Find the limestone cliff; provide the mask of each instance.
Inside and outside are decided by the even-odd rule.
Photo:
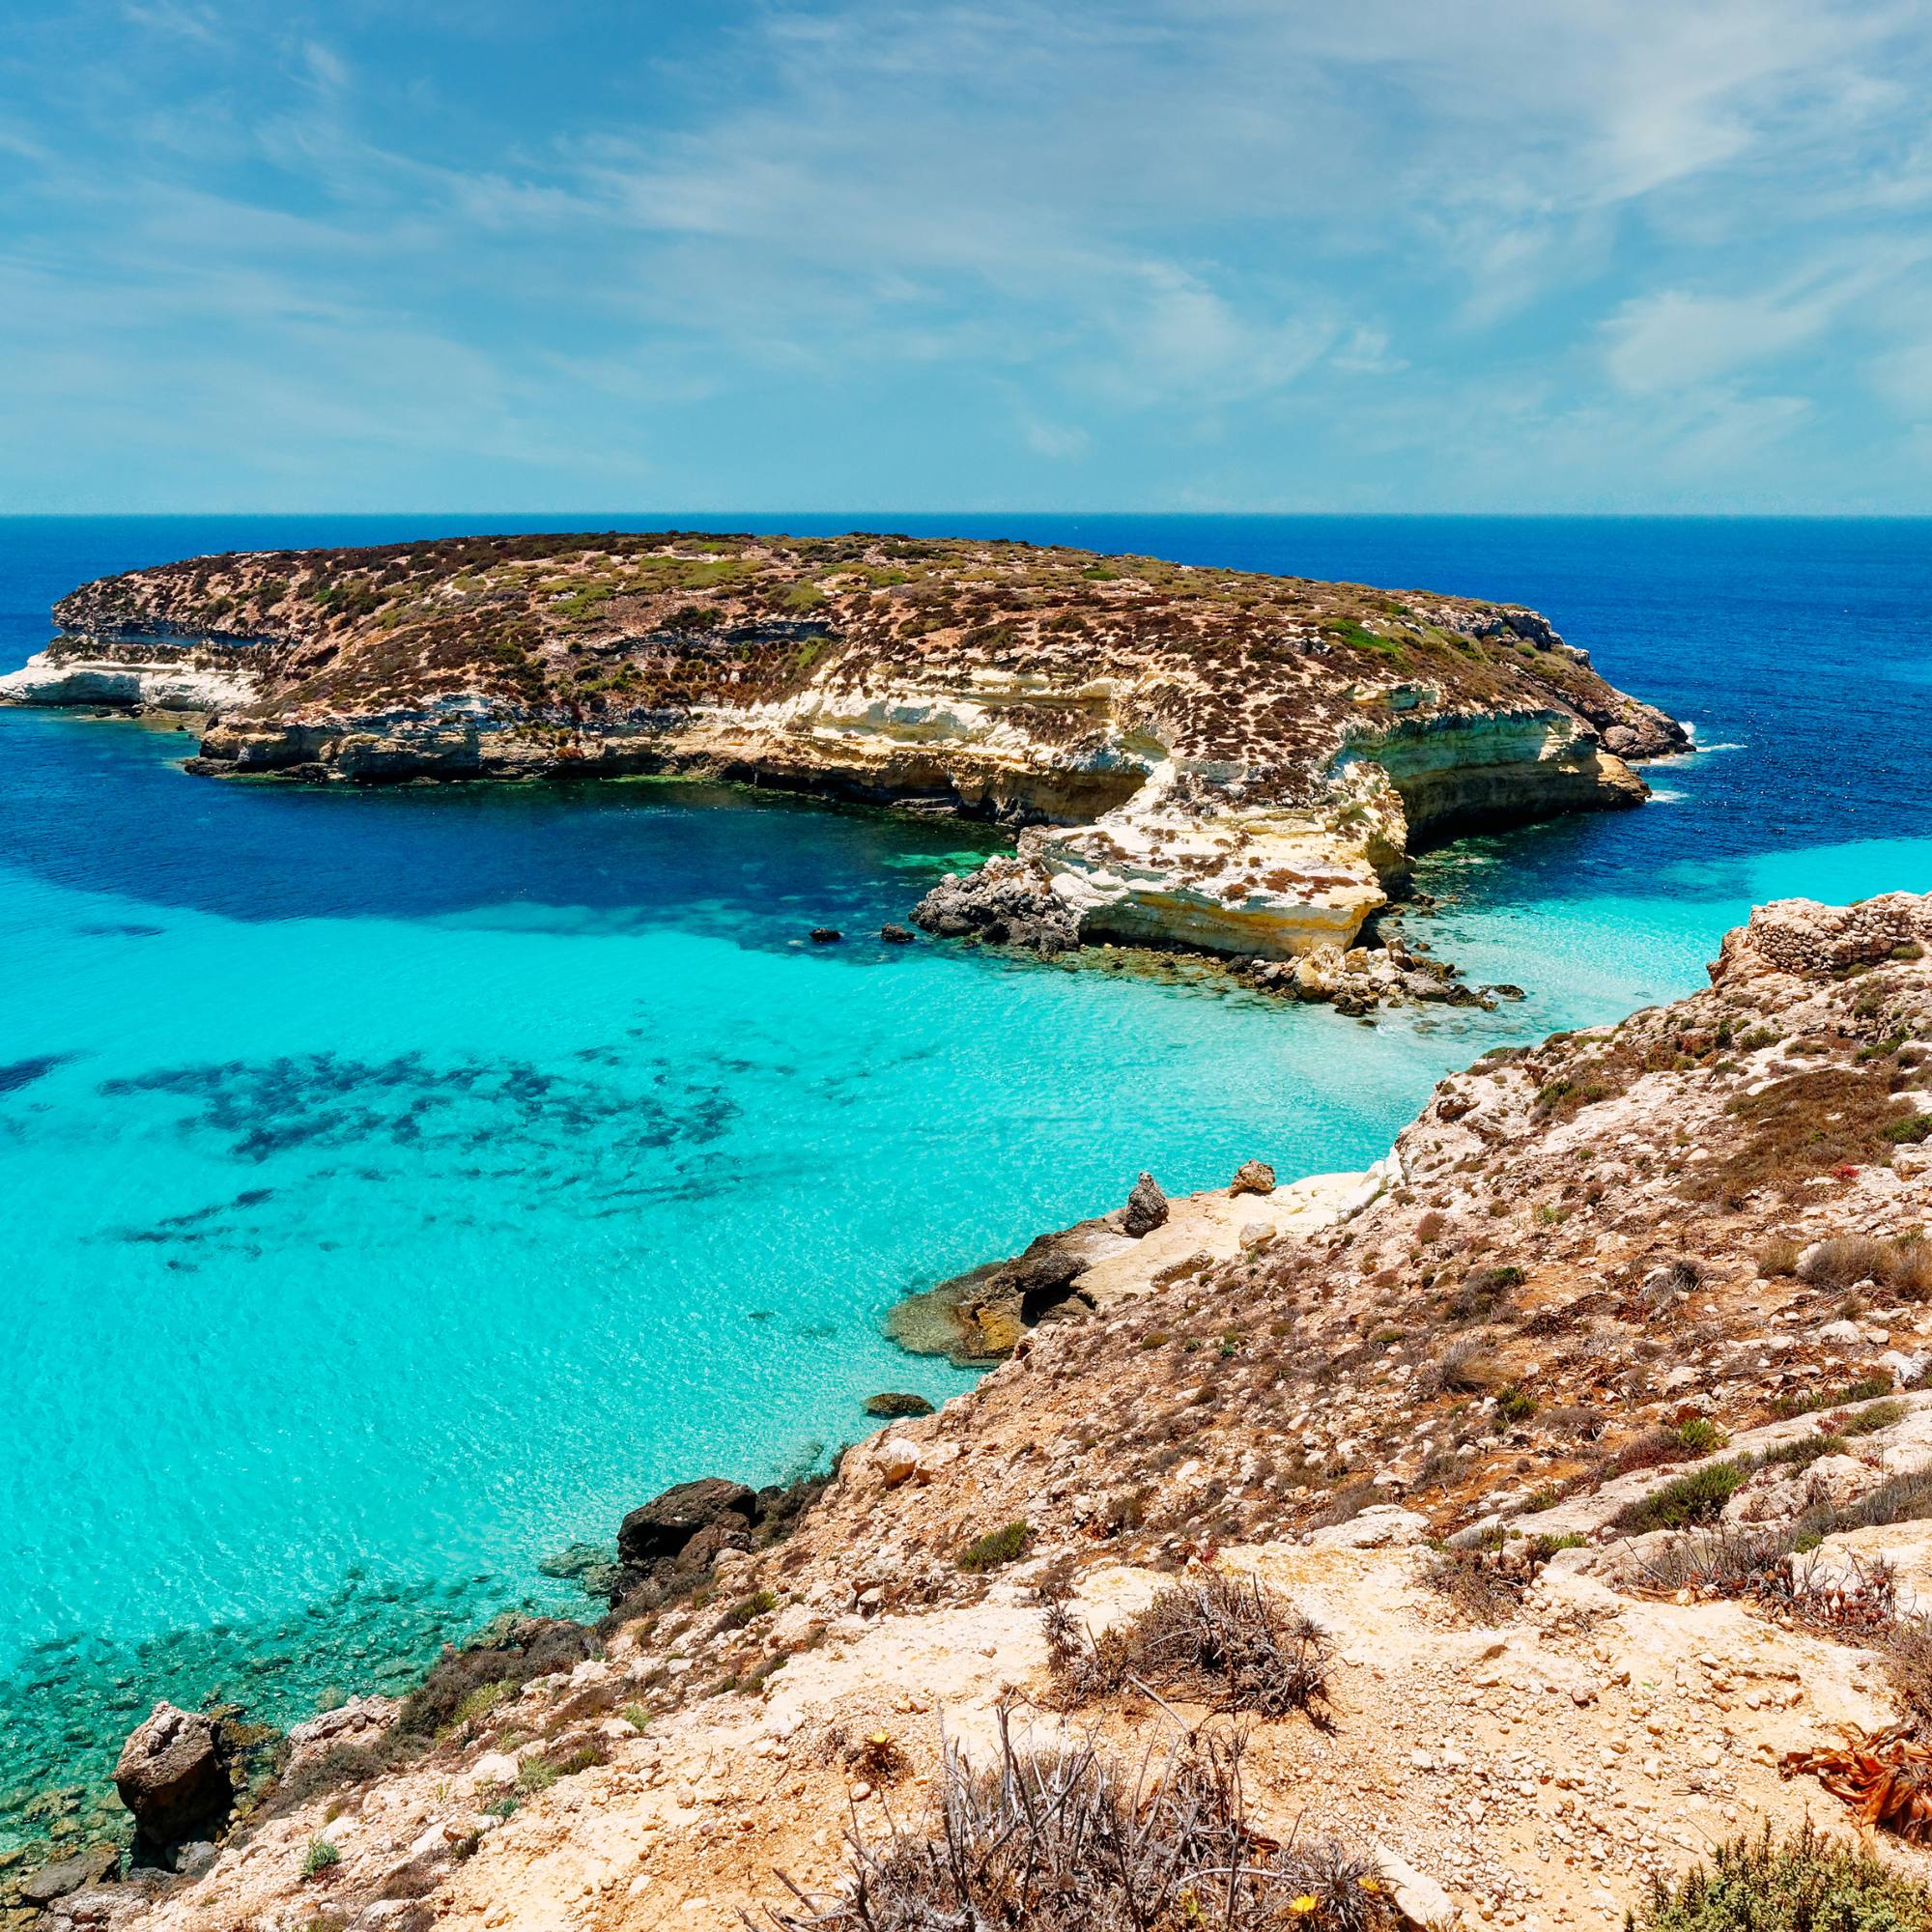
[[[1455,825],[1634,803],[1645,791],[1625,761],[1688,749],[1681,726],[1606,684],[1536,612],[1511,606],[1025,546],[860,535],[822,540],[673,533],[453,539],[370,549],[206,557],[88,583],[56,607],[62,637],[0,689],[12,702],[187,704],[213,709],[195,771],[368,781],[685,771],[970,813],[1026,829],[1021,859],[1071,932],[1285,957],[1346,946],[1403,878],[1413,839]]]

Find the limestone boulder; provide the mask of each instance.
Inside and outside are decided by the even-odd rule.
[[[1309,1541],[1312,1548],[1330,1549],[1364,1549],[1410,1546],[1423,1540],[1428,1531],[1428,1518],[1392,1504],[1378,1504],[1368,1507],[1346,1522],[1324,1526],[1312,1532]]]
[[[1168,1199],[1151,1175],[1144,1171],[1139,1176],[1122,1212],[1122,1226],[1124,1233],[1136,1239],[1143,1237],[1167,1222],[1170,1211]]]
[[[115,1768],[114,1780],[122,1801],[134,1819],[139,1835],[155,1848],[172,1847],[221,1825],[233,1804],[234,1791],[213,1720],[203,1714],[186,1712],[163,1700],[127,1740]]]

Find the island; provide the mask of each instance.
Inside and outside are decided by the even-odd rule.
[[[1513,604],[1239,572],[1022,543],[867,534],[806,538],[670,531],[462,537],[371,547],[213,555],[97,580],[59,602],[54,642],[0,683],[0,702],[187,710],[208,713],[192,773],[358,783],[682,773],[979,817],[1015,829],[1018,848],[931,895],[917,916],[930,930],[1057,949],[1103,939],[1283,962],[1305,996],[1332,995],[1369,921],[1404,892],[1418,843],[1472,826],[1638,804],[1648,793],[1630,763],[1690,750],[1683,725],[1605,682],[1539,612]]]

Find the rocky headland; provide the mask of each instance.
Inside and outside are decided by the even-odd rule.
[[[0,678],[0,702],[189,708],[210,713],[193,772],[358,782],[685,773],[982,817],[1016,829],[1018,851],[931,894],[916,916],[929,930],[1055,950],[1095,938],[1284,964],[1271,982],[1308,997],[1441,996],[1452,976],[1417,959],[1372,962],[1357,945],[1372,918],[1404,889],[1416,843],[1471,825],[1633,805],[1646,794],[1629,763],[1690,749],[1681,725],[1609,685],[1537,612],[1508,604],[1225,571],[1019,544],[867,536],[805,539],[676,533],[472,538],[364,549],[210,556],[87,583],[55,607],[60,636],[23,669]]]
[[[1160,1932],[1199,1923],[1216,1873],[1238,1925],[1595,1927],[1926,1923],[1932,1817],[1932,899],[1895,894],[1845,909],[1783,901],[1726,938],[1706,991],[1611,1025],[1498,1051],[1443,1082],[1373,1174],[1290,1190],[1255,1161],[1208,1195],[1171,1200],[1145,1176],[1117,1209],[980,1277],[1007,1358],[933,1415],[905,1414],[843,1455],[822,1489],[763,1492],[720,1478],[683,1486],[634,1512],[589,1583],[612,1602],[594,1621],[511,1625],[446,1658],[405,1704],[365,1699],[298,1727],[266,1772],[232,1769],[218,1729],[162,1710],[129,1741],[128,1803],[154,1805],[156,1864],[116,1881],[83,1848],[14,1887],[18,1911],[45,1901],[48,1932],[463,1925],[605,1932],[762,1925],[1104,1924],[1124,1885],[1155,1887]],[[1767,1886],[1858,1879],[1864,1917],[1656,1918],[1690,1865],[1808,1819],[1831,1839],[1863,1829],[1892,1878],[1804,1840]],[[1072,1857],[1041,1821],[1070,1809],[1112,1849]],[[1123,1835],[1178,1865],[1118,1862]]]

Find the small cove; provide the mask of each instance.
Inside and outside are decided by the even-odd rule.
[[[1932,887],[1926,550],[1914,526],[1594,526],[1494,521],[998,519],[988,529],[1208,561],[1514,596],[1539,606],[1616,681],[1695,721],[1712,750],[1650,775],[1671,797],[1641,811],[1466,839],[1427,857],[1419,877],[1441,910],[1409,927],[1477,978],[1523,984],[1522,1006],[1355,1022],[1215,990],[870,940],[939,871],[998,842],[975,828],[683,784],[327,794],[191,781],[173,768],[186,742],[119,722],[0,712],[0,952],[12,969],[0,1044],[0,1174],[13,1344],[0,1367],[0,1531],[16,1561],[0,1620],[0,1839],[94,1802],[86,1792],[26,1808],[46,1786],[77,1787],[154,1696],[230,1695],[283,1722],[335,1691],[406,1680],[441,1641],[514,1603],[584,1604],[536,1565],[667,1483],[707,1469],[773,1481],[867,1431],[864,1397],[895,1386],[942,1399],[968,1378],[891,1349],[878,1323],[898,1294],[1116,1202],[1143,1165],[1175,1191],[1214,1184],[1252,1154],[1292,1175],[1372,1160],[1443,1073],[1485,1049],[1683,993],[1752,898]],[[375,521],[0,525],[0,663],[15,664],[45,638],[45,604],[87,574],[198,550],[406,534]],[[838,950],[804,944],[825,923],[852,936]]]

